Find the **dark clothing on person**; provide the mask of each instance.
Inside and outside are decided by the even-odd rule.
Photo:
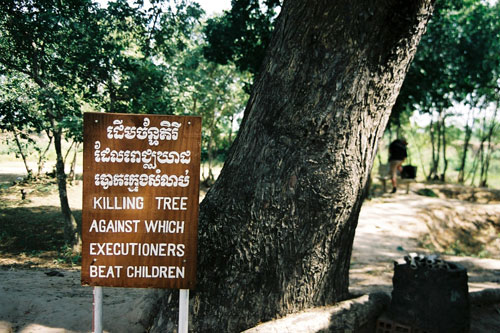
[[[397,139],[396,138],[389,146],[389,161],[403,161],[407,157],[407,153],[406,144],[403,140]]]
[[[391,180],[393,187],[392,193],[396,193],[397,189],[397,171],[402,172],[402,164],[407,156],[407,149],[406,147],[407,143],[405,139],[395,139],[389,146],[389,162],[390,168]]]

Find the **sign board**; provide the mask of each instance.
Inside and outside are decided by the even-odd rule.
[[[82,264],[81,279],[82,285],[118,287],[194,289],[196,275],[201,136],[201,117],[97,113],[84,113],[84,159],[83,163]]]

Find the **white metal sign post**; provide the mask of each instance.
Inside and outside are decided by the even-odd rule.
[[[93,298],[94,296],[93,303],[93,333],[102,333],[103,331],[102,318],[102,302],[103,296],[102,291],[102,287],[97,286],[93,288]]]
[[[178,333],[186,333],[188,332],[188,328],[189,306],[189,289],[180,289],[179,294],[179,322]]]
[[[179,289],[179,316],[178,333],[188,333],[189,311],[189,289]],[[102,287],[94,287],[93,293],[94,297],[93,320],[93,333],[103,333],[102,316],[102,298],[103,300]]]
[[[188,333],[189,311],[189,289],[179,289],[179,316],[178,333]],[[93,290],[94,299],[93,308],[93,333],[103,333],[102,316],[102,302],[103,296],[102,291],[102,287],[95,286]]]

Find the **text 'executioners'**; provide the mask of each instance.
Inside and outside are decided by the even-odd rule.
[[[93,197],[92,206],[93,210],[140,210],[144,209],[144,198],[139,196],[135,197]],[[188,197],[155,197],[155,205],[156,209],[161,210],[180,211],[187,210]]]
[[[90,255],[97,256],[101,255],[104,256],[140,256],[177,257],[183,257],[185,254],[185,244],[165,243],[109,243],[89,243],[89,251]]]

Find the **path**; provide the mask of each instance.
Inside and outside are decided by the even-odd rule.
[[[0,297],[0,333],[8,332],[9,326],[15,332],[23,333],[40,332],[48,333],[91,332],[92,297],[92,288],[80,286],[79,270],[63,271],[65,277],[49,277],[43,273],[47,270],[15,268],[15,259],[0,257]],[[408,252],[425,252],[418,245],[418,237],[426,231],[425,221],[419,217],[419,212],[440,200],[423,197],[412,194],[399,194],[366,201],[362,209],[354,243],[351,270],[351,292],[361,294],[377,290],[390,292],[394,260],[400,259]],[[140,289],[104,288],[104,327],[107,332],[144,332],[144,327],[139,320],[142,311],[148,311],[148,306],[143,300],[143,296],[155,291]],[[469,269],[470,290],[485,288],[500,288],[500,260],[450,257],[444,259],[462,262]],[[70,188],[71,198],[79,198],[77,187]],[[46,202],[51,202],[49,198],[45,198]]]
[[[428,230],[422,212],[430,207],[449,206],[451,202],[457,205],[461,205],[462,201],[445,199],[423,197],[415,194],[400,194],[393,196],[389,195],[364,202],[361,212],[354,242],[350,274],[350,292],[357,294],[364,294],[372,291],[381,290],[390,292],[392,288],[393,262],[404,257],[408,253],[412,252],[429,254],[429,250],[421,248],[418,241]],[[442,258],[449,261],[461,263],[468,269],[470,292],[488,288],[500,288],[500,258],[492,259],[482,259],[469,257],[443,256]],[[497,209],[499,205],[490,205]]]

